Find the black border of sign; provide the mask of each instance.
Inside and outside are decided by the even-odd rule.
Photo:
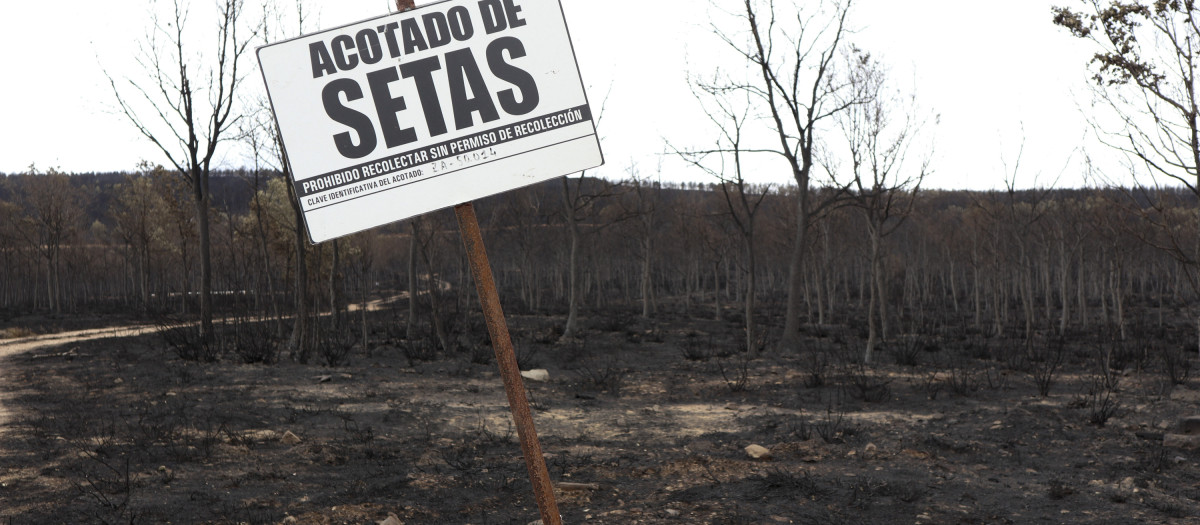
[[[279,124],[260,55],[261,51],[266,48],[365,23],[407,13],[413,13],[457,0],[438,0],[404,11],[394,11],[386,14],[336,26],[278,41],[255,48],[255,55],[258,59],[260,72],[271,109],[272,119],[275,120],[276,130],[280,130]],[[533,0],[537,1],[553,1],[557,4],[561,22],[567,38],[567,44],[574,64],[585,105],[589,108],[593,130],[591,134],[555,144],[556,145],[591,136],[595,137],[598,152],[600,156],[600,164],[579,170],[580,172],[600,166],[605,163],[604,154],[600,144],[596,115],[590,111],[591,106],[586,85],[583,80],[569,25],[566,19],[561,0]],[[431,213],[452,207],[447,206],[403,218],[335,236],[325,240],[332,240],[400,221],[424,214]],[[294,185],[298,183],[290,167],[291,162],[281,131],[279,131],[280,147],[283,153],[287,169],[288,183]],[[296,205],[300,208],[305,227],[305,232],[310,244],[315,245],[308,223],[308,215],[299,202],[300,197],[296,195]],[[494,195],[526,187],[555,178],[551,177],[489,195]],[[530,151],[536,151],[549,146],[544,146]],[[569,172],[560,176],[566,176],[576,172]],[[506,158],[522,155],[518,154]]]

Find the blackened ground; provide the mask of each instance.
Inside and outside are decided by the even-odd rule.
[[[1179,368],[1191,365],[1187,326],[1134,328],[1124,343],[1090,333],[1057,338],[986,337],[967,327],[924,336],[895,336],[870,367],[859,362],[863,334],[844,326],[807,329],[801,351],[743,351],[736,317],[721,323],[668,314],[652,322],[619,312],[600,312],[574,342],[557,341],[558,318],[510,317],[523,368],[547,368],[551,380],[526,384],[551,476],[561,487],[557,494],[565,523],[631,524],[894,523],[1192,523],[1200,513],[1200,454],[1161,446],[1179,417],[1200,414],[1200,394],[1194,379],[1182,379]],[[423,342],[391,340],[386,329],[373,334],[369,352],[356,346],[345,365],[243,364],[228,350],[215,363],[183,362],[158,334],[55,341],[0,360],[0,400],[9,414],[0,427],[0,521],[7,523],[376,523],[393,514],[405,524],[528,524],[538,516],[501,384],[477,320],[457,338],[460,349],[448,355]],[[743,449],[754,443],[770,449],[770,458],[752,459]],[[379,312],[376,326],[395,322]]]

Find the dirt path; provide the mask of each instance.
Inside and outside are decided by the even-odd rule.
[[[114,337],[130,337],[144,334],[156,329],[156,325],[135,325],[129,326],[109,327],[47,334],[4,340],[0,340],[0,362],[11,356],[44,347]],[[367,311],[377,311],[396,301],[407,298],[407,293],[369,301],[366,305]],[[362,308],[362,304],[355,302],[347,305],[347,312],[359,312]],[[227,321],[232,319],[217,319],[218,322]],[[328,312],[322,312],[322,316],[328,315]]]
[[[138,336],[155,330],[157,326],[152,324],[98,328],[55,333],[3,340],[0,340],[0,368],[4,368],[4,362],[13,356],[42,348],[99,339]],[[407,292],[385,298],[372,300],[366,303],[366,311],[377,311],[394,302],[407,298]],[[0,392],[0,434],[4,431],[12,416],[10,409],[6,407],[5,401],[14,394],[10,392]],[[351,303],[347,305],[348,312],[359,312],[362,308],[362,303]],[[443,289],[449,289],[449,283],[442,283]],[[328,315],[328,311],[319,315]]]
[[[6,340],[0,340],[0,361],[13,355],[44,347],[111,337],[124,337],[141,335],[155,329],[154,325],[137,325],[133,326],[112,327],[46,334]]]
[[[137,336],[155,330],[155,325],[135,325],[131,326],[113,327],[81,330],[40,335],[4,340],[0,340],[0,368],[4,368],[7,360],[16,355],[42,348],[104,338]],[[5,402],[17,392],[0,392],[0,434],[7,430],[7,425],[13,415]]]

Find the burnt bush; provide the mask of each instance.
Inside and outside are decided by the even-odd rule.
[[[261,321],[253,321],[241,318],[236,318],[226,325],[222,338],[223,344],[229,352],[237,356],[243,363],[248,364],[260,363],[265,364],[273,364],[278,361],[279,353],[279,342],[272,332],[268,324]]]
[[[1159,360],[1162,366],[1162,371],[1165,377],[1171,385],[1181,385],[1187,382],[1191,371],[1192,365],[1188,355],[1192,351],[1176,345],[1160,345],[1158,348],[1158,354]]]
[[[216,362],[220,355],[220,346],[210,340],[206,340],[202,337],[198,326],[193,323],[174,320],[162,320],[157,323],[156,331],[167,347],[181,359],[186,361],[201,362]]]
[[[749,370],[749,359],[743,358],[735,360],[730,360],[718,359],[716,362],[716,367],[720,375],[731,393],[740,393],[750,391]]]
[[[514,344],[514,353],[519,369],[523,370],[527,370],[541,367],[542,363],[540,357],[540,348],[534,345],[522,344]]]
[[[821,416],[808,418],[803,425],[806,432],[810,431],[814,433],[826,443],[831,444],[840,444],[845,442],[845,438],[858,433],[858,428],[846,416],[846,409],[839,404],[831,402],[826,405],[825,413]]]
[[[862,363],[847,364],[844,374],[846,381],[845,387],[851,397],[869,403],[876,403],[888,400],[891,396],[891,379],[875,373]]]
[[[577,375],[584,387],[617,395],[625,384],[627,376],[631,373],[630,369],[619,367],[614,359],[599,359],[587,358],[582,359],[573,366],[572,371]]]
[[[495,353],[490,345],[472,345],[470,346],[460,346],[460,348],[465,348],[470,363],[482,365],[489,365],[495,360]]]
[[[919,365],[921,361],[921,355],[926,352],[927,342],[924,338],[918,337],[906,337],[896,342],[889,347],[897,364],[910,367]]]
[[[350,330],[331,330],[322,333],[318,340],[317,353],[323,364],[329,367],[334,367],[346,364],[353,348],[357,343],[357,339]]]
[[[801,368],[803,372],[803,383],[806,388],[818,388],[823,386],[827,383],[829,371],[831,367],[831,359],[828,353],[821,351],[810,351],[803,354],[801,358]]]
[[[1041,397],[1047,397],[1056,380],[1059,371],[1064,361],[1066,353],[1066,346],[1064,338],[1059,337],[1048,340],[1031,342],[1025,352],[1025,364]]]
[[[430,338],[415,338],[410,340],[406,340],[402,350],[410,366],[414,366],[418,363],[432,361],[437,358],[437,346]]]
[[[692,361],[705,361],[712,358],[715,353],[712,335],[710,334],[706,341],[702,340],[697,332],[689,332],[683,342],[679,347],[681,355],[685,360]]]

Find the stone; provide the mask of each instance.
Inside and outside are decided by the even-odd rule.
[[[674,509],[670,509],[670,508],[665,511],[668,516],[673,517],[677,517],[681,515],[681,511]]]
[[[302,440],[301,438],[289,430],[284,433],[280,440],[281,443],[292,446],[299,444]]]
[[[549,375],[547,370],[543,369],[534,369],[526,371],[521,371],[520,374],[523,378],[533,381],[544,382],[549,380]]]
[[[1168,433],[1163,436],[1163,446],[1169,448],[1175,448],[1189,450],[1193,450],[1200,449],[1200,435],[1195,435],[1173,434]]]
[[[394,513],[389,513],[388,517],[384,520],[376,523],[379,525],[404,525]]]
[[[873,458],[877,455],[878,447],[873,443],[868,443],[864,448],[863,453],[863,457],[869,459]]]
[[[1200,434],[1200,416],[1191,416],[1180,419],[1179,429],[1182,434],[1189,435],[1193,435]]]
[[[768,459],[772,456],[770,450],[762,446],[755,444],[751,444],[744,449],[748,456],[754,459]]]

